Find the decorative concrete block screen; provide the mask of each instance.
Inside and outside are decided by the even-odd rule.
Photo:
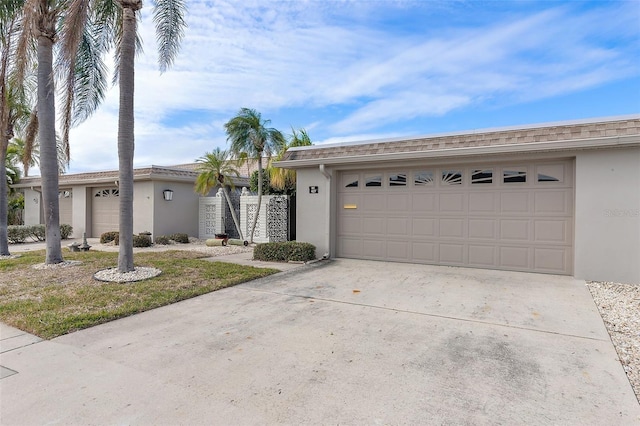
[[[274,242],[287,241],[288,233],[288,196],[276,195],[263,195],[260,211],[254,234],[254,242]],[[252,224],[256,214],[258,205],[258,195],[251,195],[247,189],[243,188],[240,200],[240,206],[241,210],[240,219],[240,224],[246,240],[249,239]]]
[[[225,233],[225,218],[226,214],[225,207],[227,204],[221,187],[215,197],[201,197],[199,200],[199,238],[202,239],[214,238],[216,233]]]

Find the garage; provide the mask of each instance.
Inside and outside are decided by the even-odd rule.
[[[337,179],[336,257],[474,267],[571,275],[573,271],[573,215],[574,209],[573,160],[554,160],[533,162],[458,164],[341,171]]]
[[[92,193],[92,237],[99,237],[103,232],[116,231],[119,229],[119,188],[93,188]]]

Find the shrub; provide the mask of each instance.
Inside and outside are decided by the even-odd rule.
[[[31,226],[23,225],[12,225],[7,227],[7,233],[8,241],[13,244],[18,243],[24,243],[27,237],[29,237],[32,235]]]
[[[175,233],[171,235],[170,234],[169,238],[174,241],[178,243],[189,243],[189,238],[188,234],[182,233]]]
[[[114,241],[115,241],[116,246],[118,244],[118,240],[119,232],[117,231],[111,231],[101,234],[100,239],[100,243],[105,244]]]
[[[170,240],[169,237],[162,235],[161,236],[157,236],[155,239],[155,244],[166,245],[170,244]]]
[[[152,241],[150,236],[148,235],[134,235],[133,238],[133,247],[149,247],[152,245]]]
[[[62,239],[68,239],[72,233],[73,231],[73,229],[71,225],[65,224],[61,224],[60,227],[60,234]]]
[[[146,235],[151,236],[152,234],[151,232],[147,231],[142,231],[144,232],[140,232],[139,235]]]
[[[291,241],[287,242],[283,242],[265,243],[259,244],[255,247],[253,256],[254,260],[273,261],[307,261],[315,259],[315,246],[309,243]]]
[[[31,225],[30,227],[31,235],[30,235],[34,240],[39,241],[45,241],[46,233],[45,225],[41,224],[37,225]]]

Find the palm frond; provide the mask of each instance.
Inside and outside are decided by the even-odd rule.
[[[158,59],[161,72],[166,71],[173,63],[179,51],[181,42],[184,36],[184,31],[186,24],[184,17],[186,8],[183,0],[156,0],[154,5],[153,18],[156,30],[156,36],[158,47]]]

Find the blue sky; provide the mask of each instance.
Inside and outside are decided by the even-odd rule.
[[[162,74],[158,71],[150,2],[145,3],[140,29],[145,49],[136,62],[136,139],[135,166],[168,165],[191,162],[216,147],[228,147],[223,125],[242,107],[254,108],[285,134],[303,126],[316,144],[419,135],[640,113],[640,1],[319,1],[228,1],[189,1],[188,27],[181,51],[172,69]],[[71,172],[117,169],[117,122],[118,92],[114,86],[96,115],[71,132]]]

